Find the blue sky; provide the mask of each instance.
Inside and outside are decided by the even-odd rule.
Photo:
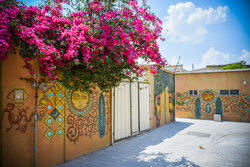
[[[183,64],[185,69],[191,70],[193,63],[195,69],[205,67],[206,65],[217,64],[224,64],[236,62],[243,60],[247,61],[247,64],[250,64],[250,0],[191,0],[187,1],[179,0],[147,0],[147,4],[151,7],[151,12],[155,13],[163,22],[163,36],[167,40],[164,42],[159,41],[161,55],[172,65],[176,64],[179,56],[181,56],[180,63]],[[38,1],[27,0],[23,1],[28,5],[36,5]]]
[[[160,42],[160,49],[162,56],[166,58],[172,65],[176,64],[179,56],[181,56],[180,60],[181,64],[184,64],[184,68],[191,70],[193,62],[195,69],[204,67],[210,64],[223,64],[237,62],[244,59],[249,65],[250,63],[250,5],[250,1],[238,0],[195,0],[191,1],[175,0],[148,0],[148,3],[151,8],[151,11],[155,13],[163,22],[165,42]]]

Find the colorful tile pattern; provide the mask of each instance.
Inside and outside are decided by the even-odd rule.
[[[105,101],[103,93],[101,91],[99,98],[99,105],[98,120],[98,127],[99,137],[102,138],[104,137],[105,133],[106,120],[105,105]]]
[[[67,102],[68,106],[71,112],[75,115],[80,116],[78,117],[83,117],[87,115],[91,109],[93,104],[93,97],[92,93],[87,92],[83,92],[79,90],[70,90],[68,91]]]
[[[204,101],[202,102],[208,103],[212,103],[216,100],[217,94],[215,91],[208,89],[206,89],[202,91],[201,94],[201,99]]]
[[[51,140],[53,137],[55,133],[52,129],[48,128],[44,134],[45,137],[49,140]]]
[[[195,116],[196,118],[200,118],[201,116],[201,103],[199,98],[198,96],[195,102]]]
[[[65,121],[67,122],[67,128],[65,131],[67,139],[75,144],[81,140],[79,139],[83,136],[87,137],[91,137],[97,133],[99,133],[99,137],[103,138],[102,137],[109,134],[111,127],[110,107],[110,103],[109,99],[110,99],[109,93],[106,92],[100,93],[98,89],[94,89],[92,93],[93,102],[90,111],[83,116],[79,116],[73,112],[72,112],[71,108],[67,108],[68,112],[67,117]],[[75,95],[73,95],[74,101],[79,100],[77,94],[80,94],[78,93]],[[81,104],[86,104],[81,106],[83,109],[88,103],[81,102]],[[76,108],[80,108],[79,104],[76,103],[75,106]]]
[[[162,111],[164,114],[165,124],[166,122],[166,115],[168,114],[170,122],[175,121],[175,110],[174,112],[175,104],[175,99],[174,84],[175,86],[174,79],[174,75],[170,73],[163,71],[159,70],[159,75],[154,75],[154,113],[156,120],[156,127],[159,127],[161,123],[161,115]],[[167,107],[167,104],[169,104],[169,107]],[[164,99],[161,99],[161,95],[162,97]],[[161,104],[161,100],[162,100],[162,104]]]
[[[176,110],[179,112],[187,112],[191,114],[192,118],[197,117],[199,118],[199,114],[195,111],[199,111],[199,107],[195,107],[199,105],[197,99],[197,97],[199,97],[201,110],[201,114],[200,118],[205,119],[213,119],[213,114],[220,114],[224,117],[225,116],[233,116],[238,115],[240,120],[245,120],[249,118],[250,116],[249,107],[249,98],[248,96],[243,94],[239,96],[237,96],[219,95],[219,90],[216,90],[207,89],[203,90],[199,90],[197,96],[190,96],[185,92],[177,92],[176,95]],[[206,95],[204,95],[204,92],[206,92]],[[208,93],[212,91],[212,94]]]
[[[43,94],[39,100],[39,106],[41,107],[41,111],[45,111],[45,113],[43,113],[44,118],[43,121],[47,128],[47,129],[44,134],[45,137],[49,140],[50,140],[55,136],[60,137],[64,135],[64,124],[65,118],[64,120],[65,108],[65,89],[62,85],[58,83],[53,83],[55,84],[49,84],[49,89],[45,92]]]

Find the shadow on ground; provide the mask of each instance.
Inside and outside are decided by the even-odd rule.
[[[143,167],[152,166],[162,167],[171,166],[193,166],[195,167],[198,166],[182,157],[182,159],[175,162],[169,162],[166,160],[168,155],[161,153],[151,155],[154,157],[149,160],[140,160],[138,157],[143,154],[145,154],[141,152],[150,146],[156,145],[164,141],[165,139],[173,137],[175,134],[192,125],[192,123],[182,122],[173,122],[173,123],[163,126],[152,131],[148,133],[143,134],[130,139],[119,143],[101,150],[93,152],[84,156],[68,161],[65,163],[57,166],[78,167],[78,166],[91,167],[103,167],[107,166],[118,167],[130,167],[139,166]]]
[[[173,161],[167,161],[166,159],[169,154],[157,153],[159,154],[155,154],[149,155],[148,154],[145,156],[150,156],[155,157],[155,158],[148,161],[140,161],[135,164],[136,166],[141,167],[176,167],[180,166],[184,167],[188,166],[189,167],[199,167],[199,166],[190,161],[189,162],[186,158],[182,157],[181,160]]]

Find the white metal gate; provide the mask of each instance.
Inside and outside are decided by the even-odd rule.
[[[131,136],[143,131],[150,129],[150,90],[149,83],[136,82],[132,83],[127,82],[123,82],[117,87],[113,89],[113,131],[113,135],[114,142]]]
[[[114,91],[115,96],[114,101],[114,115],[113,113],[114,121],[114,139],[115,141],[121,139],[131,136],[131,126],[130,119],[131,121],[130,114],[130,85],[128,82],[124,82],[119,85],[119,87],[114,88],[115,93]]]
[[[139,100],[138,96],[139,98],[138,87],[138,83],[131,83],[131,112],[132,128],[132,135],[139,133],[139,113],[138,110],[139,112],[138,104]]]
[[[150,95],[149,89],[150,91],[149,84],[147,83],[139,83],[139,111],[140,127],[140,131],[144,131],[148,129],[150,129],[150,98],[149,93]]]

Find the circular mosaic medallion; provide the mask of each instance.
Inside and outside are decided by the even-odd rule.
[[[88,92],[82,92],[79,90],[73,91],[75,90],[69,90],[67,98],[68,104],[69,107],[71,112],[76,115],[82,117],[86,115],[90,110],[92,106],[93,102],[93,95]]]
[[[210,90],[204,90],[201,95],[203,100],[204,101],[208,103],[210,103],[214,101],[216,97],[214,96],[216,96],[214,92]]]

